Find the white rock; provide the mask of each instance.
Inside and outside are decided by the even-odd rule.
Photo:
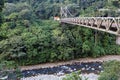
[[[64,69],[69,69],[69,67],[65,66],[60,67]]]
[[[5,80],[9,77],[7,76],[3,76],[5,77],[1,77],[0,80]]]
[[[99,68],[102,68],[102,66],[99,66]]]
[[[61,71],[57,73],[58,76],[63,75],[64,75],[63,71]]]
[[[73,70],[76,71],[76,69]]]
[[[85,68],[80,69],[83,70],[85,70]]]
[[[95,69],[96,68],[92,68],[93,72]]]
[[[87,67],[88,67],[88,65],[84,65]]]

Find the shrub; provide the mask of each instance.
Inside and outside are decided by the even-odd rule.
[[[104,72],[100,73],[100,76],[98,80],[119,80],[120,76],[120,71],[119,73],[120,69],[120,62],[116,61],[108,61],[110,62],[105,62],[104,65]]]
[[[76,71],[78,72],[74,72],[70,74],[66,75],[66,77],[62,79],[65,80],[82,80],[82,77],[80,75],[80,71]],[[87,78],[83,80],[89,80]]]
[[[0,78],[5,77],[7,78],[7,80],[19,80],[22,76],[20,69],[18,68],[18,65],[16,65],[14,61],[0,61]],[[5,80],[6,80],[6,79]]]

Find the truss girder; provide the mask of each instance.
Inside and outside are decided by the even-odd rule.
[[[97,30],[106,32],[120,36],[120,17],[76,17],[74,18],[64,18],[60,20],[62,23],[66,23],[76,25],[78,25],[90,28],[95,29]]]

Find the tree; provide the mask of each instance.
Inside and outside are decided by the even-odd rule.
[[[0,3],[0,26],[2,23],[2,11],[4,4],[4,0],[1,0]]]
[[[5,78],[4,79],[5,80],[20,80],[20,79],[22,76],[20,69],[19,70],[17,63],[16,65],[14,61],[3,61],[1,62],[0,63],[0,78]],[[14,69],[14,70],[13,71],[13,69]],[[2,79],[2,80],[3,80],[3,79]]]

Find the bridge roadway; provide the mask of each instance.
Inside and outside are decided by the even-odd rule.
[[[66,23],[69,24],[78,25],[89,28],[95,29],[101,31],[107,32],[108,33],[113,34],[117,36],[116,41],[117,44],[120,44],[120,17],[77,17],[73,18],[63,18],[59,21],[62,23]]]

